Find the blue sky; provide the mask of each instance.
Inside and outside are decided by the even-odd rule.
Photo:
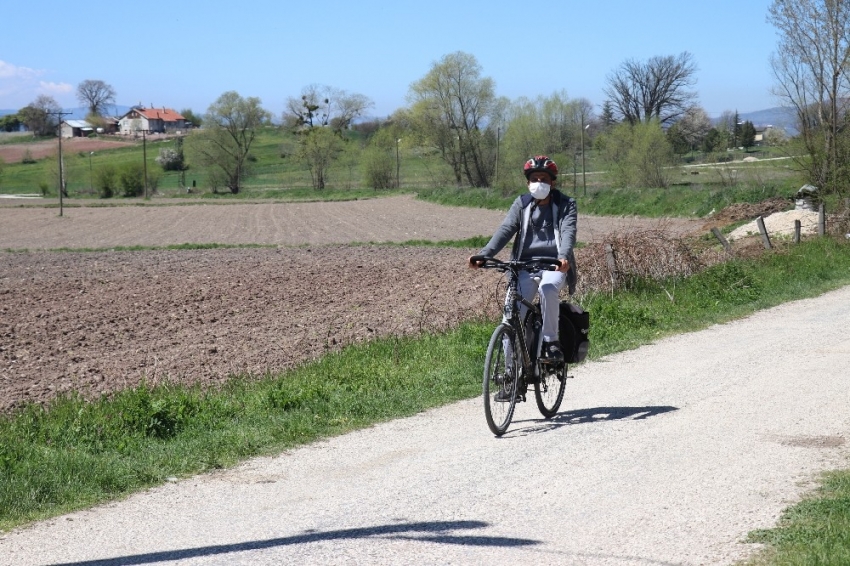
[[[366,95],[376,103],[370,114],[384,117],[405,104],[409,85],[424,76],[435,62],[448,53],[463,51],[476,56],[484,75],[495,80],[497,94],[511,99],[551,94],[564,89],[570,98],[586,97],[600,109],[607,76],[627,59],[645,60],[653,56],[691,52],[698,67],[696,88],[701,106],[714,118],[725,110],[754,111],[779,105],[770,92],[773,81],[768,59],[778,43],[775,29],[765,21],[770,0],[716,0],[710,3],[675,0],[569,0],[534,3],[521,1],[435,0],[416,2],[360,0],[314,2],[282,0],[203,1],[185,0],[128,2],[121,0],[12,0],[0,8],[4,23],[0,39],[0,109],[20,109],[40,94],[51,94],[64,108],[80,106],[75,96],[76,84],[87,79],[100,79],[115,87],[118,105],[144,104],[203,112],[224,91],[235,90],[244,96],[259,96],[267,109],[279,116],[288,97],[298,96],[305,85],[323,84]]]

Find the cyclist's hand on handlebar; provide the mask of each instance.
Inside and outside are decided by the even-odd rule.
[[[565,259],[561,259],[560,262],[560,266],[558,266],[557,271],[565,273],[570,270],[570,266],[569,261]]]
[[[485,261],[481,256],[470,256],[468,259],[468,266],[473,269],[477,269],[483,265]]]

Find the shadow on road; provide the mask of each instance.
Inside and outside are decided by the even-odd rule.
[[[445,544],[491,547],[495,546],[516,547],[536,545],[539,541],[516,538],[452,534],[452,531],[485,528],[490,525],[482,521],[436,521],[432,522],[402,523],[390,525],[336,530],[323,532],[307,531],[303,534],[266,540],[140,554],[128,556],[64,563],[55,566],[122,566],[147,564],[216,555],[335,540],[375,538],[411,540]]]
[[[565,426],[592,423],[603,421],[629,420],[642,420],[679,409],[677,407],[669,406],[647,406],[645,407],[598,407],[561,412],[548,421],[541,418],[513,421],[517,424],[528,423],[525,427],[515,431],[519,435],[544,432]]]

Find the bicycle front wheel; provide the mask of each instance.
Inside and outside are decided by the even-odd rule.
[[[547,419],[554,417],[560,406],[564,396],[567,373],[567,364],[563,363],[558,368],[543,364],[539,364],[540,378],[535,384],[535,397],[538,408],[543,416]]]
[[[483,380],[483,393],[485,413],[488,426],[495,435],[500,436],[505,433],[511,421],[515,409],[518,379],[516,337],[512,327],[503,323],[498,326],[494,332],[489,343],[485,360]]]

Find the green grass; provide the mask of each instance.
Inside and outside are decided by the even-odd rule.
[[[825,473],[820,487],[812,496],[786,510],[776,528],[751,532],[747,541],[769,545],[769,549],[747,563],[754,565],[797,566],[842,566],[850,564],[850,471]]]
[[[31,406],[0,418],[0,529],[10,527],[115,498],[167,480],[228,466],[253,455],[274,453],[293,446],[480,394],[481,364],[494,321],[471,321],[445,334],[385,339],[350,347],[288,372],[263,376],[235,376],[220,389],[203,390],[172,385],[139,387],[90,402],[74,396],[58,399],[46,408]],[[663,336],[742,316],[791,299],[810,296],[850,283],[850,246],[831,239],[818,239],[749,261],[736,260],[686,280],[636,283],[631,290],[585,297],[583,303],[592,312],[591,358],[630,348]]]

